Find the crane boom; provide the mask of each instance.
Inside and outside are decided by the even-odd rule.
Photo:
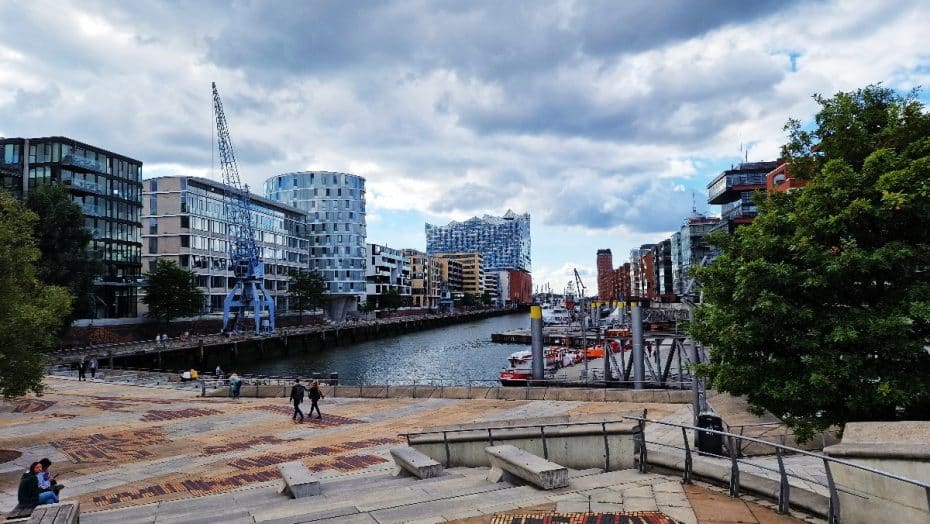
[[[248,186],[242,184],[238,171],[238,165],[230,136],[223,106],[215,82],[212,86],[217,133],[217,145],[220,159],[223,182],[226,187],[223,201],[228,230],[230,263],[235,283],[231,286],[224,303],[223,330],[239,332],[249,311],[253,312],[255,333],[275,330],[274,301],[264,287],[264,267],[256,241],[251,215],[251,200]],[[234,315],[230,323],[230,314]]]

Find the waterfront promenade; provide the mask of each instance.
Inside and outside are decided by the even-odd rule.
[[[200,397],[197,391],[49,377],[47,395],[8,401],[0,418],[0,449],[7,458],[22,454],[0,465],[0,509],[13,508],[18,477],[30,462],[48,456],[65,487],[63,497],[81,501],[83,522],[264,522],[330,521],[335,522],[491,522],[494,515],[506,512],[542,511],[568,513],[591,511],[660,511],[682,522],[797,522],[744,499],[732,499],[703,485],[683,486],[677,476],[632,471],[575,473],[570,487],[554,492],[538,492],[525,486],[489,485],[484,479],[487,470],[452,468],[447,476],[432,484],[389,477],[393,467],[387,450],[405,442],[399,434],[475,422],[526,420],[557,416],[575,420],[608,419],[649,410],[650,417],[676,416],[684,405],[663,403],[429,398],[326,398],[321,404],[324,418],[295,425],[290,419],[291,408],[285,398],[228,399]],[[278,478],[276,464],[298,459],[323,478],[324,495],[304,502],[287,499],[276,493]]]

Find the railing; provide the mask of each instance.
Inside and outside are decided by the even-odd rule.
[[[777,499],[777,508],[779,513],[787,513],[789,509],[791,488],[789,477],[825,487],[829,495],[829,505],[825,513],[830,524],[840,522],[839,489],[833,479],[831,465],[840,465],[922,488],[925,492],[930,507],[930,484],[876,469],[852,462],[759,439],[695,426],[652,420],[642,417],[623,417],[638,421],[642,430],[639,437],[639,472],[646,472],[648,461],[648,444],[672,448],[684,451],[685,457],[683,472],[683,482],[692,483],[694,458],[689,439],[688,431],[720,436],[726,443],[728,456],[730,464],[729,495],[737,498],[740,494],[740,464],[778,475],[779,487]],[[823,463],[826,485],[815,478],[804,477],[787,471],[784,462],[785,455],[795,455],[808,457]],[[762,464],[741,459],[738,452],[743,442],[747,442],[774,448],[777,464],[777,470]],[[668,443],[646,440],[645,428],[647,423],[681,428],[683,446],[679,447]]]

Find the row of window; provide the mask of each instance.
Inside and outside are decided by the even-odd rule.
[[[117,240],[140,243],[140,234],[139,229],[134,224],[130,224],[109,220],[103,218],[85,217],[84,220],[85,227],[92,235],[93,239],[102,239],[107,238]]]
[[[30,144],[28,159],[30,164],[56,162],[60,162],[66,165],[73,165],[103,173],[113,175],[137,182],[141,180],[141,166],[124,160],[112,158],[103,153],[78,147],[73,147],[69,144],[51,143]]]
[[[125,202],[118,202],[100,196],[86,195],[77,195],[71,194],[71,200],[82,208],[82,212],[86,215],[96,217],[103,217],[124,220],[139,223],[139,218],[140,210],[138,206]]]

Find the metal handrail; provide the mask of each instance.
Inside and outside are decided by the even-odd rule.
[[[787,452],[793,454],[808,456],[823,462],[830,498],[827,519],[831,524],[839,522],[840,512],[838,490],[832,475],[831,464],[841,465],[922,488],[925,493],[930,508],[930,483],[920,481],[846,460],[827,456],[821,453],[817,453],[742,435],[684,424],[654,420],[643,417],[627,416],[626,419],[639,421],[643,430],[639,440],[641,456],[645,455],[646,442],[645,435],[645,424],[650,423],[681,428],[685,445],[686,458],[685,463],[684,481],[689,483],[692,473],[692,462],[691,451],[687,441],[687,430],[719,435],[728,439],[727,445],[731,462],[730,487],[730,495],[738,498],[740,491],[738,464],[742,462],[764,470],[775,471],[761,465],[739,460],[737,450],[740,445],[736,441],[747,441],[775,448],[779,471],[779,479],[778,512],[787,514],[790,498],[790,487],[786,477],[802,478],[786,473],[782,456]],[[645,460],[641,460],[640,470],[644,472]],[[665,446],[674,447],[667,444],[659,444]]]
[[[789,477],[803,480],[823,486],[822,483],[790,473],[786,470],[783,458],[786,454],[802,455],[814,458],[823,463],[829,492],[828,523],[838,523],[840,514],[838,488],[833,479],[831,465],[840,465],[916,486],[924,490],[930,506],[930,483],[924,482],[849,461],[755,438],[696,426],[649,419],[644,416],[624,416],[619,419],[604,421],[589,421],[490,427],[482,428],[436,430],[399,434],[410,444],[411,438],[426,435],[441,435],[446,449],[446,461],[448,466],[449,454],[448,434],[475,432],[486,432],[488,442],[493,446],[495,430],[537,429],[543,441],[544,455],[548,455],[545,428],[600,425],[606,436],[606,424],[634,421],[638,424],[640,430],[638,439],[639,471],[645,473],[648,460],[648,450],[645,429],[647,423],[680,428],[684,444],[683,448],[664,443],[650,442],[658,445],[684,450],[686,455],[683,476],[684,483],[691,483],[693,475],[693,454],[688,437],[688,430],[719,435],[728,441],[729,458],[731,463],[729,495],[736,497],[740,496],[739,463],[779,474],[778,513],[788,513],[790,504],[790,490]],[[738,441],[747,441],[775,448],[778,470],[740,459],[737,455]],[[608,444],[605,437],[605,449]]]

